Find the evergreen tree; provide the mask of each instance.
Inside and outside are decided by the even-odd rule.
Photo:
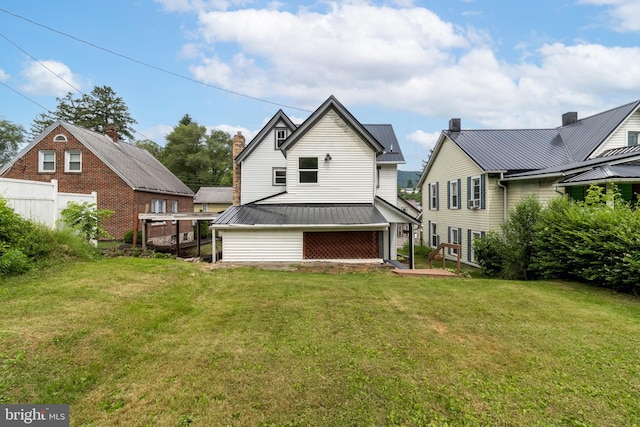
[[[25,135],[25,131],[22,126],[6,120],[0,120],[0,167],[17,155],[20,144],[24,143]]]

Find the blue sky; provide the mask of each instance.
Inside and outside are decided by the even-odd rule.
[[[224,130],[232,134],[240,130],[250,140],[280,108],[298,124],[329,96],[334,94],[363,124],[392,123],[407,161],[401,170],[419,170],[441,131],[452,117],[461,118],[463,128],[522,128],[559,126],[563,112],[574,111],[584,117],[640,98],[640,0],[539,0],[535,1],[491,0],[289,1],[213,0],[69,0],[62,2],[40,0],[0,2],[0,118],[29,127],[37,114],[57,106],[56,97],[89,92],[95,86],[109,86],[123,99],[136,121],[137,139],[149,138],[164,146],[164,137],[185,113],[206,127]]]

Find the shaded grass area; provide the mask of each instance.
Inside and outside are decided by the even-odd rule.
[[[555,282],[519,282],[473,279],[402,278],[389,272],[330,274],[262,270],[247,268],[209,270],[206,265],[159,259],[118,258],[69,265],[3,282],[0,288],[0,403],[71,403],[72,425],[102,426],[187,425],[408,425],[636,425],[640,423],[640,300],[574,284]]]

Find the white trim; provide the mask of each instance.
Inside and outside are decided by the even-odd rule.
[[[81,173],[82,171],[82,151],[80,150],[65,150],[65,162],[64,169],[65,173]],[[72,163],[79,163],[79,169],[71,169],[71,156],[76,154],[80,156],[79,161]]]
[[[40,150],[38,153],[38,173],[55,173],[57,168],[56,159],[56,151],[52,150]],[[53,169],[44,169],[45,157],[46,154],[53,154]],[[46,163],[51,163],[51,161],[47,161]]]

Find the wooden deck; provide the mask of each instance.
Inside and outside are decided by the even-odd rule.
[[[442,269],[396,269],[391,270],[396,274],[403,276],[426,277],[460,277],[459,274],[453,273],[449,271]]]

